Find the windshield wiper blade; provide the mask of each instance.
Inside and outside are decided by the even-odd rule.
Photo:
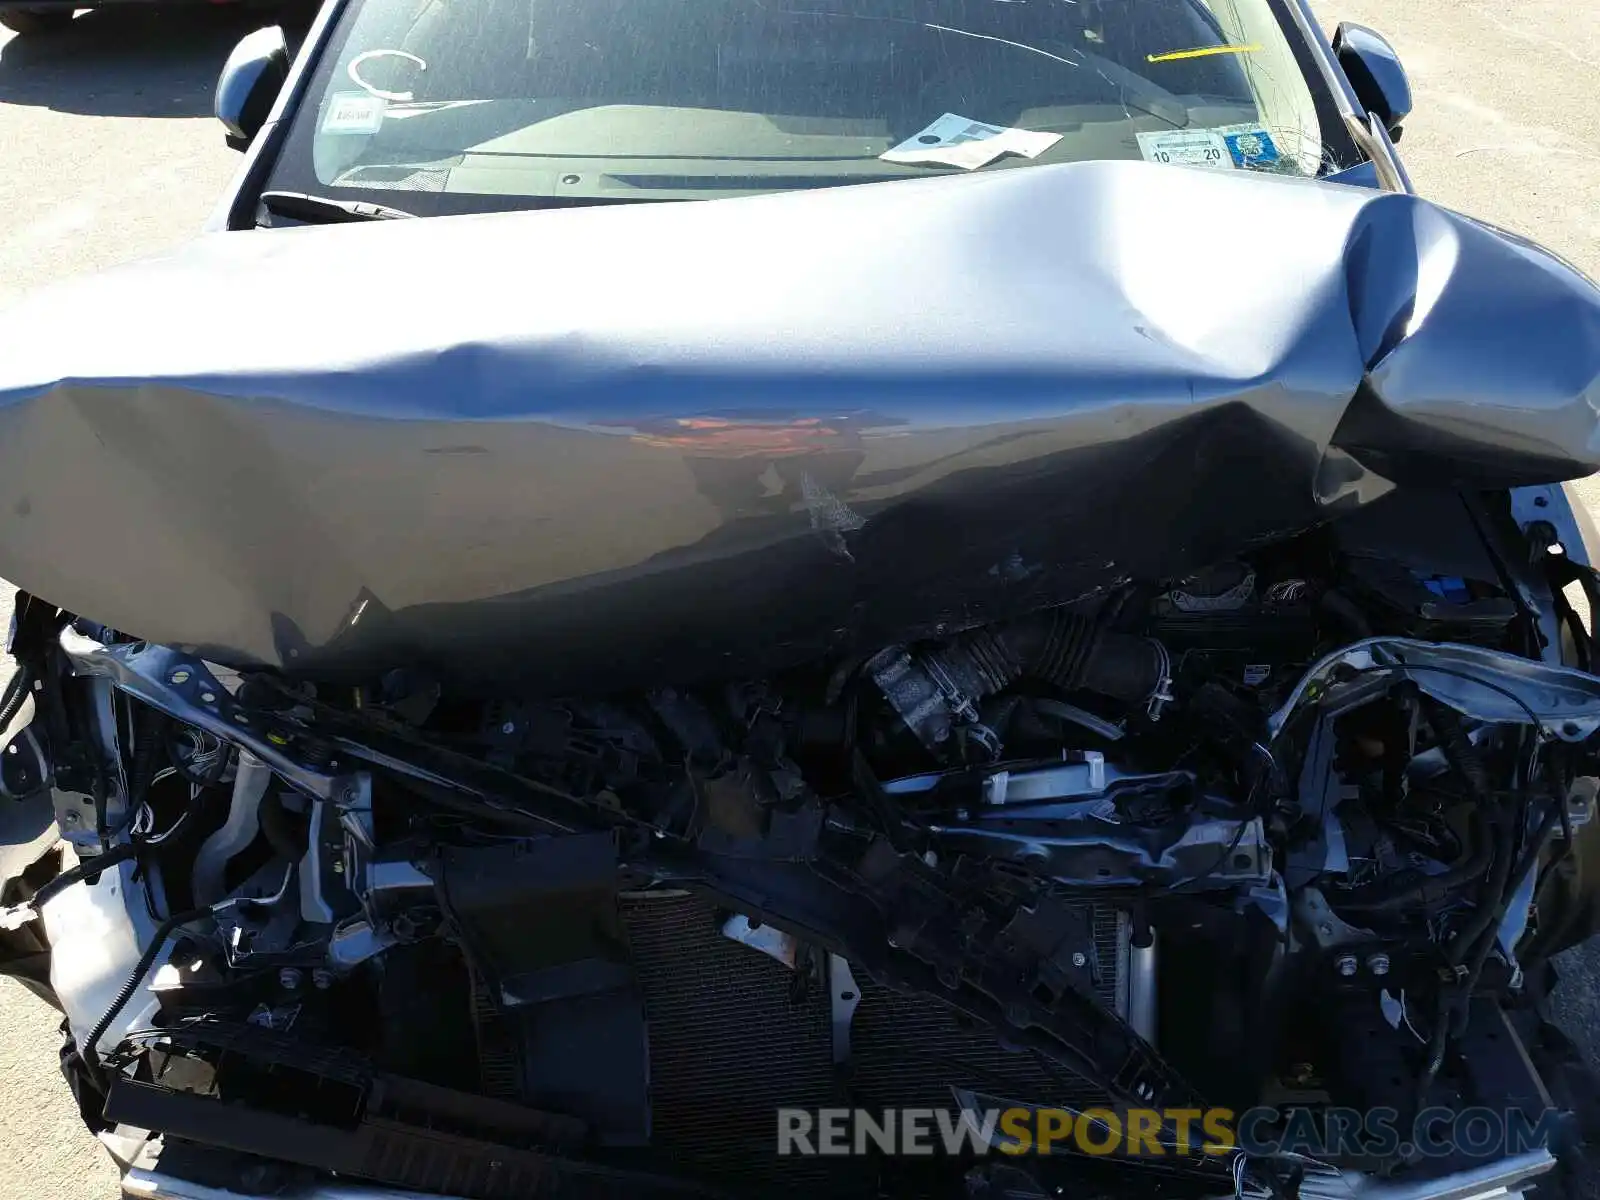
[[[323,223],[414,218],[416,214],[389,206],[359,201],[351,201],[292,191],[270,190],[261,193],[259,199],[262,206],[273,213],[312,222]]]

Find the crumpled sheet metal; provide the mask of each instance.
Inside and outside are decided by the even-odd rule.
[[[1422,692],[1475,720],[1493,724],[1538,724],[1544,738],[1580,744],[1600,729],[1600,678],[1583,671],[1476,646],[1381,637],[1362,640],[1329,654],[1308,668],[1266,725],[1270,741],[1279,738],[1302,705],[1315,704],[1326,719],[1383,695],[1398,680],[1409,680]]]
[[[1417,198],[1282,178],[1105,161],[743,199],[208,235],[172,253],[32,297],[0,325],[0,575],[55,603],[150,640],[194,645],[215,661],[329,674],[409,664],[485,686],[562,692],[747,671],[951,628],[1190,568],[1306,527],[1401,485],[1513,486],[1580,476],[1600,467],[1600,306],[1594,286],[1550,255]]]

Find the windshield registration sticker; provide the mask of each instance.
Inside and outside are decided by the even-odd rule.
[[[951,113],[946,113],[925,128],[880,156],[883,161],[913,164],[923,163],[949,165],[971,170],[979,168],[1010,152],[1032,159],[1062,139],[1060,134],[991,125]]]
[[[331,97],[321,125],[322,134],[371,134],[377,132],[383,122],[387,105],[384,99],[365,92],[338,92]]]
[[[1222,134],[1212,129],[1178,129],[1137,133],[1137,139],[1142,155],[1147,161],[1225,169],[1232,169],[1236,163]]]

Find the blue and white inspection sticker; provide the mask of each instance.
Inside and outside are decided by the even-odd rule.
[[[1221,133],[1211,129],[1191,128],[1136,133],[1142,157],[1153,162],[1224,169],[1233,169],[1235,161]]]
[[[1236,166],[1249,168],[1272,167],[1279,161],[1280,154],[1269,131],[1260,127],[1245,126],[1241,127],[1226,127],[1218,131],[1227,147],[1232,163]]]

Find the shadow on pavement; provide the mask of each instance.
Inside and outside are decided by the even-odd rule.
[[[188,118],[209,115],[217,76],[230,50],[240,37],[256,28],[281,22],[294,45],[307,20],[303,8],[279,10],[252,7],[201,5],[163,7],[132,5],[88,11],[59,32],[11,36],[0,48],[0,104],[24,105],[95,116],[150,118]]]

